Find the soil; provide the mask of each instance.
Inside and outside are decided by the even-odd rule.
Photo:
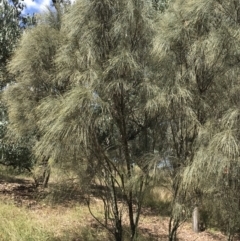
[[[42,197],[43,199],[47,192],[40,188],[36,188],[32,180],[28,179],[8,178],[0,176],[0,200],[8,202],[9,201],[13,202],[16,206],[21,207],[26,207],[35,212],[37,210],[41,210],[41,213],[44,213],[44,207],[41,203]],[[144,208],[139,223],[139,227],[140,231],[144,236],[151,237],[151,240],[156,241],[163,241],[168,240],[168,225],[169,217],[164,217],[158,216],[154,211],[149,208]],[[222,241],[227,239],[225,235],[220,232],[207,230],[199,233],[193,233],[190,223],[185,223],[179,228],[177,236],[179,241]],[[94,220],[90,218],[89,220],[91,228],[98,224]],[[46,208],[46,212],[49,211],[49,207]],[[240,239],[236,237],[234,240],[236,241]],[[65,209],[68,206],[64,204]],[[97,200],[97,196],[95,199]]]

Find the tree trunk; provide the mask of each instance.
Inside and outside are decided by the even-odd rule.
[[[35,183],[36,187],[39,187],[37,186],[42,185],[43,188],[46,188],[48,186],[48,182],[50,177],[51,168],[48,161],[49,159],[45,157],[39,165],[39,167],[37,167],[41,170],[37,171],[39,172],[33,176]]]
[[[175,219],[172,216],[169,221],[169,235],[168,240],[171,241],[176,241],[177,239],[177,230],[179,226],[179,221]]]
[[[48,183],[50,176],[50,166],[48,165],[45,170],[43,176],[43,188],[47,188],[48,187]]]
[[[193,231],[197,233],[199,232],[199,209],[197,205],[196,205],[193,211],[192,220]]]
[[[117,220],[116,219],[116,223],[115,226],[116,224],[115,235],[115,240],[118,241],[122,241],[123,235],[122,224],[121,219]]]

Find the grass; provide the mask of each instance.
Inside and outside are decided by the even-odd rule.
[[[160,187],[154,187],[153,189],[149,189],[151,190],[145,195],[144,200],[144,205],[145,207],[149,207],[154,210],[156,211],[156,213],[162,216],[169,216],[170,214],[171,196],[171,195],[170,191]]]
[[[21,207],[19,208],[10,203],[5,203],[1,201],[0,204],[0,213],[1,217],[0,222],[0,240],[3,241],[93,241],[114,240],[106,232],[103,228],[95,224],[87,209],[87,207],[82,205],[78,206],[73,206],[70,208],[58,206],[54,208],[50,206],[43,207],[39,207],[33,210]],[[138,241],[149,241],[154,240],[150,237],[147,237],[142,234],[139,234]],[[127,231],[124,241],[128,241]],[[97,206],[94,206],[95,212],[98,210]]]
[[[53,174],[51,178],[49,188],[41,194],[42,192],[36,195],[36,201],[33,200],[25,200],[24,205],[19,207],[16,206],[14,194],[7,196],[0,194],[0,241],[90,241],[97,240],[95,241],[109,240],[108,235],[105,230],[95,224],[86,205],[80,200],[82,198],[79,191],[75,188],[77,184],[68,180],[71,180],[71,176],[60,173],[56,170],[53,170]],[[17,175],[10,170],[6,170],[4,167],[0,169],[0,179],[2,183],[24,183],[24,174]],[[92,208],[95,213],[100,213],[100,209],[98,204],[94,203]],[[28,201],[30,203],[33,201],[34,205],[27,205]]]
[[[90,214],[85,201],[75,177],[71,175],[64,175],[53,169],[53,174],[50,179],[50,183],[48,189],[44,191],[42,198],[35,194],[29,199],[23,200],[21,207],[17,207],[14,203],[15,197],[10,195],[0,194],[0,241],[94,241],[110,241],[115,240],[105,229],[96,222]],[[137,241],[146,241],[167,240],[167,230],[169,207],[171,199],[171,194],[163,188],[155,187],[146,194],[144,201],[144,207],[139,223],[139,233]],[[104,217],[103,213],[102,202],[92,192],[91,207],[94,214],[99,218]],[[14,176],[6,175],[0,169],[0,184],[25,183],[20,177],[17,180]],[[130,235],[127,218],[125,212],[123,217],[124,231],[124,237],[123,241],[130,241],[129,235]],[[33,205],[28,205],[28,202],[33,202]]]
[[[93,221],[88,212],[87,207],[83,206],[77,206],[69,208],[58,206],[54,208],[49,206],[40,206],[33,209],[29,209],[22,207],[17,207],[10,203],[5,203],[1,201],[0,204],[0,240],[3,241],[61,241],[82,240],[90,241],[95,240],[97,241],[106,240],[106,232],[97,226],[91,227]]]
[[[79,189],[79,184],[76,178],[68,173],[61,172],[59,169],[53,169],[48,189],[44,192],[42,197],[37,197],[36,206],[16,207],[14,203],[8,200],[8,204],[6,201],[0,201],[0,240],[3,241],[85,241],[101,241],[105,240],[109,241],[113,239],[106,230],[96,223],[90,214],[83,195]],[[24,177],[20,176],[16,180],[16,173],[12,173],[12,171],[0,170],[0,178],[8,183],[14,183],[20,181]],[[93,197],[91,204],[92,212],[99,218],[104,217],[103,213],[102,202]],[[154,189],[148,197],[147,203],[151,206],[158,207],[159,190]],[[138,238],[139,241],[148,241],[155,240],[140,232]],[[126,226],[124,241],[129,241],[128,230]]]
[[[1,203],[0,206],[0,212],[1,216],[0,221],[0,240],[3,241],[39,241],[50,240],[48,241],[54,240],[54,237],[52,233],[47,231],[42,227],[37,224],[36,220],[33,219],[29,216],[27,211],[21,209],[14,206],[15,205]]]

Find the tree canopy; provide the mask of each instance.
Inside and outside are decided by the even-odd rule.
[[[166,110],[170,132],[169,141],[169,159],[172,159],[173,166],[177,164],[176,175],[180,173],[177,179],[188,191],[201,189],[203,191],[216,193],[218,189],[224,190],[223,179],[236,180],[238,175],[239,161],[238,109],[239,77],[239,3],[235,1],[175,1],[160,19],[159,24],[159,33],[154,42],[156,58],[158,58],[161,75],[158,94],[153,98],[152,102],[157,103],[156,108],[164,103]],[[180,188],[180,196],[185,192]],[[185,199],[182,204],[187,204]]]
[[[216,199],[216,195],[222,195],[220,207],[229,214],[230,219],[238,213],[239,163],[239,78],[240,40],[239,29],[240,19],[239,2],[234,0],[159,1],[127,0],[118,1],[110,0],[79,0],[70,6],[55,5],[57,11],[40,17],[37,25],[24,33],[8,66],[9,73],[15,76],[15,81],[4,92],[4,98],[7,104],[10,122],[8,129],[18,137],[31,136],[32,153],[37,159],[51,158],[55,163],[70,164],[80,170],[82,177],[95,184],[100,183],[108,188],[108,192],[102,192],[102,198],[106,213],[109,212],[114,221],[109,225],[110,218],[105,214],[105,223],[98,219],[114,236],[117,241],[122,240],[122,217],[125,204],[131,230],[131,240],[136,239],[138,222],[145,191],[159,174],[163,175],[168,186],[172,192],[172,211],[169,227],[169,240],[175,240],[178,226],[188,217],[188,211],[194,205],[199,204],[202,196]],[[231,236],[235,231],[239,222],[236,217],[236,221],[228,230]],[[227,195],[222,194],[227,185],[228,189]],[[225,205],[231,195],[231,204]],[[235,208],[229,211],[229,206]]]

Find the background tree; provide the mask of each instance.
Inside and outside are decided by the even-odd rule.
[[[8,71],[7,73],[6,65],[10,58],[13,52],[22,33],[22,29],[26,28],[26,27],[35,24],[35,17],[28,15],[23,15],[22,12],[25,6],[22,1],[9,1],[1,0],[0,5],[0,62],[0,73],[1,89],[8,83],[12,80],[10,79]]]
[[[21,141],[17,142],[5,138],[8,121],[7,109],[2,100],[2,95],[7,85],[14,80],[13,76],[7,71],[7,62],[9,61],[22,33],[22,30],[28,26],[34,24],[34,17],[27,15],[22,15],[22,11],[25,6],[21,1],[8,1],[2,0],[0,3],[0,87],[1,91],[0,96],[0,110],[1,114],[0,119],[1,119],[0,136],[0,148],[1,156],[0,163],[4,165],[17,167],[21,168],[25,168],[29,169],[32,165],[30,157],[30,153],[26,145],[26,138],[22,137]]]
[[[60,33],[59,30],[60,23],[56,24],[59,20],[57,17],[57,13],[47,13],[37,20],[39,24],[35,27],[25,31],[8,67],[9,73],[14,76],[14,80],[8,88],[4,92],[4,97],[8,110],[9,121],[8,130],[8,136],[17,141],[24,137],[28,138],[26,143],[31,153],[33,145],[41,138],[41,134],[38,129],[36,115],[34,109],[44,97],[51,95],[55,95],[62,91],[63,86],[58,86],[56,82],[53,79],[55,74],[54,59],[57,47],[64,38]],[[41,166],[46,167],[41,169],[41,173],[46,173],[45,169],[48,170],[48,156],[45,156],[41,161]],[[39,178],[44,180],[44,176],[40,175]],[[35,178],[38,184],[38,174]]]
[[[181,218],[182,211],[174,213],[175,207],[180,205],[182,209],[187,205],[187,201],[207,190],[214,190],[212,185],[216,186],[214,191],[219,193],[218,188],[223,189],[224,170],[228,170],[228,178],[236,180],[236,173],[229,170],[238,170],[238,133],[236,125],[238,105],[238,74],[239,70],[238,65],[239,56],[238,11],[239,7],[237,1],[200,1],[175,1],[169,8],[159,22],[159,31],[160,35],[156,38],[154,50],[159,60],[158,68],[162,70],[158,83],[158,93],[152,98],[151,102],[156,103],[155,107],[162,106],[166,108],[168,128],[169,163],[172,169],[173,209],[172,220],[174,224],[170,229],[170,240],[174,240],[174,234]],[[181,183],[188,184],[186,189],[181,188]],[[194,195],[189,198],[186,193]],[[192,203],[198,202],[197,198]],[[235,203],[237,198],[233,199]]]

